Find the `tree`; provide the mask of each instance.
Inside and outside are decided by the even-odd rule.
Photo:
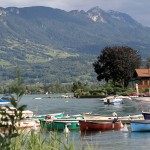
[[[129,82],[132,77],[134,70],[140,66],[141,62],[141,57],[137,51],[129,47],[125,46],[115,46],[113,47],[107,47],[102,50],[100,55],[97,58],[97,62],[96,60],[93,64],[94,69],[97,74],[97,80],[99,81],[104,80],[107,82],[110,80],[112,80],[115,86],[117,83],[121,83],[121,86],[126,87],[128,86]]]
[[[146,64],[146,68],[150,69],[150,55],[147,59]]]
[[[78,82],[74,82],[72,88],[72,92],[75,92],[80,89],[81,90],[82,90],[84,86],[79,80]]]

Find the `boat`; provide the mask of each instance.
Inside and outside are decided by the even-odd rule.
[[[66,93],[65,95],[61,95],[62,98],[69,98],[69,97]]]
[[[33,119],[43,120],[46,119],[53,119],[60,118],[64,117],[64,112],[60,112],[60,113],[46,114],[40,115],[36,115],[31,118]]]
[[[29,118],[33,117],[33,111],[27,110],[23,110],[22,113],[22,118]],[[5,107],[1,107],[1,111],[6,111],[6,113],[10,115],[14,115],[15,111],[13,110],[17,109],[13,107],[9,107],[9,109]],[[1,116],[1,115],[0,114],[0,116]]]
[[[83,119],[82,115],[79,114],[77,115],[68,116],[68,115],[61,118],[56,119],[52,118],[54,119],[46,119],[40,120],[40,125],[42,128],[46,128],[48,131],[51,130],[64,130],[67,125],[67,128],[70,130],[75,130],[79,129],[79,120]]]
[[[104,104],[113,104],[111,105],[123,104],[123,98],[122,98],[118,96],[110,96],[105,98],[104,99]]]
[[[83,116],[84,120],[91,121],[99,121],[104,122],[102,121],[106,122],[104,121],[108,122],[112,122],[115,118],[116,119],[120,120],[123,124],[129,124],[131,119],[132,121],[133,119],[136,120],[144,120],[144,118],[142,114],[135,115],[121,116],[116,115],[118,114],[114,115],[114,114],[113,112],[113,116],[104,116],[97,114],[91,114],[85,113],[81,116]]]
[[[79,120],[79,123],[81,132],[84,131],[98,131],[113,130],[120,130],[122,126],[122,125],[120,121],[112,122],[102,121],[104,122],[98,121],[93,121]]]
[[[74,130],[79,129],[79,121],[77,120],[55,120],[51,122],[45,124],[46,129],[49,130],[64,130],[66,126],[68,126],[66,127],[70,130]]]
[[[42,99],[42,97],[36,97],[38,98],[34,98],[37,99]]]
[[[11,103],[10,102],[10,100],[6,99],[0,99],[0,105],[3,105]]]
[[[143,132],[150,131],[150,120],[132,120],[131,119],[130,124],[131,131],[136,132],[142,132],[145,131]]]
[[[145,120],[150,120],[150,112],[146,112],[142,111],[142,114]]]
[[[21,120],[15,124],[16,128],[19,129],[33,128],[35,129],[40,127],[40,121],[36,120],[26,119],[22,119],[24,120]]]

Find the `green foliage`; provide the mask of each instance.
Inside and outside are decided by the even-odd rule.
[[[2,131],[0,133],[0,149],[7,150],[11,150],[10,146],[12,139],[17,137],[19,135],[18,130],[16,127],[16,123],[22,119],[22,112],[26,107],[26,105],[23,105],[19,106],[18,103],[22,96],[23,96],[24,92],[22,89],[19,71],[17,71],[17,79],[13,87],[12,86],[12,90],[15,95],[16,96],[11,96],[11,104],[13,108],[13,109],[9,106],[6,105],[5,108],[4,108],[0,106],[0,128]]]
[[[121,87],[127,87],[131,78],[132,78],[133,74],[135,69],[139,67],[141,63],[141,58],[138,52],[138,51],[135,50],[129,47],[121,46],[115,47],[107,47],[102,50],[101,54],[97,57],[97,62],[96,60],[93,64],[94,69],[97,74],[97,79],[100,81],[104,79],[107,82],[111,80],[114,82],[114,85],[117,85],[117,87],[119,83]]]
[[[31,131],[26,134],[23,134],[23,133],[14,139],[12,141],[10,146],[11,150],[23,150],[27,149],[32,150],[76,150],[81,149],[81,147],[74,144],[74,141],[70,142],[66,141],[69,139],[67,139],[69,135],[65,135],[57,136],[59,135],[55,132],[50,132],[49,135],[51,136],[47,136],[42,133],[36,133]],[[88,144],[87,145],[85,149],[91,150],[92,150],[92,146]],[[82,148],[82,150],[84,150],[84,148]]]
[[[95,74],[93,71],[92,63],[93,63],[95,56],[91,55],[86,55],[82,54],[84,55],[79,55],[78,57],[74,56],[71,56],[67,58],[55,58],[55,57],[50,60],[46,62],[28,63],[25,59],[24,61],[20,60],[16,60],[16,64],[18,62],[19,65],[21,69],[21,74],[24,79],[24,84],[35,84],[39,82],[39,83],[50,84],[54,84],[59,83],[57,84],[66,83],[70,83],[78,81],[82,81],[86,82],[87,81],[91,82],[96,81]],[[12,68],[16,65],[12,63],[12,67],[7,67],[5,66],[1,67],[0,65],[0,74],[1,78],[0,79],[0,85],[3,86],[10,82],[12,81],[10,80],[15,78],[14,72],[15,74],[15,68]],[[43,59],[45,56],[44,54],[40,53],[42,55]],[[7,57],[11,57],[13,56],[9,56]],[[36,53],[35,56],[36,58]]]
[[[94,22],[88,18],[89,13],[77,12],[66,12],[61,10],[42,7],[26,7],[24,8],[0,8],[7,14],[1,16],[2,18],[0,26],[0,75],[1,86],[2,85],[14,78],[14,68],[18,63],[22,69],[22,74],[25,80],[25,83],[29,83],[34,84],[38,82],[47,83],[66,83],[87,80],[91,82],[96,80],[93,72],[92,63],[94,59],[93,55],[97,55],[102,48],[106,46],[119,45],[123,43],[140,51],[143,57],[146,58],[149,53],[150,41],[150,29],[142,26],[129,16],[121,13],[119,14],[123,19],[118,20],[108,13],[102,13],[104,18],[110,22],[105,24],[100,22]],[[15,12],[21,12],[18,14]]]
[[[76,82],[73,83],[72,92],[74,92],[74,93],[78,90],[83,90],[84,86],[80,81]]]

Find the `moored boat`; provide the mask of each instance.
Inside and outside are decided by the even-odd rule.
[[[22,119],[24,120],[21,120],[15,124],[16,128],[19,129],[33,128],[39,128],[40,126],[40,121],[36,120],[26,119]]]
[[[0,105],[3,105],[11,103],[10,102],[10,100],[6,99],[0,99]]]
[[[39,119],[37,120],[48,119],[53,119],[60,118],[64,117],[64,112],[60,112],[60,113],[46,114],[33,116],[33,119]]]
[[[64,130],[66,125],[67,125],[68,129],[71,130],[79,129],[79,120],[73,119],[75,120],[71,119],[58,119],[54,120],[40,120],[40,125],[42,128],[46,128],[48,130]]]
[[[91,121],[79,120],[80,130],[83,131],[98,131],[113,130],[120,130],[122,125],[120,121],[107,122],[103,121],[104,122],[98,121]]]
[[[104,104],[110,104],[114,105],[123,104],[123,99],[121,97],[117,96],[110,96],[105,98],[104,99]]]
[[[149,131],[150,133],[150,120],[132,120],[131,119],[130,124],[131,131],[138,132],[144,132]]]
[[[145,120],[150,120],[150,112],[146,112],[142,111],[142,114]]]
[[[84,120],[91,121],[99,121],[104,122],[102,121],[106,122],[104,121],[108,122],[112,122],[115,118],[119,120],[124,124],[129,124],[131,119],[132,121],[133,119],[136,120],[144,120],[144,119],[142,114],[135,115],[121,116],[116,117],[118,116],[104,116],[97,114],[88,114],[86,113],[84,114],[83,115]]]
[[[9,109],[6,107],[1,107],[1,111],[6,111],[6,113],[10,115],[14,115],[15,113],[15,111],[13,110],[17,109],[13,107],[9,107]],[[29,118],[33,117],[33,111],[27,110],[23,110],[22,113],[22,118]],[[0,116],[1,118],[1,114]]]
[[[82,115],[79,114],[77,115],[68,116],[68,115],[61,118],[46,119],[40,120],[40,125],[42,128],[46,128],[48,130],[64,130],[66,125],[68,126],[66,127],[70,130],[74,130],[79,129],[79,120],[84,118],[82,116]]]
[[[47,131],[48,130],[64,130],[66,125],[68,126],[66,127],[70,130],[75,130],[79,129],[79,121],[75,120],[67,120],[59,121],[61,120],[56,120],[50,123],[51,124],[46,124]]]

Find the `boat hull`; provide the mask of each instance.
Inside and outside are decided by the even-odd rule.
[[[121,128],[121,122],[114,122],[116,123],[110,122],[105,122],[91,121],[85,121],[81,120],[83,121],[80,120],[79,122],[80,126],[80,130],[83,131],[98,131],[113,130],[120,130]]]
[[[42,128],[46,128],[48,130],[64,130],[66,125],[68,126],[66,127],[70,130],[75,130],[80,129],[79,125],[79,121],[77,120],[62,120],[52,121],[40,120],[40,125]]]
[[[148,132],[146,131],[150,132],[150,120],[143,120],[141,121],[131,121],[130,123],[131,131],[136,132]]]

